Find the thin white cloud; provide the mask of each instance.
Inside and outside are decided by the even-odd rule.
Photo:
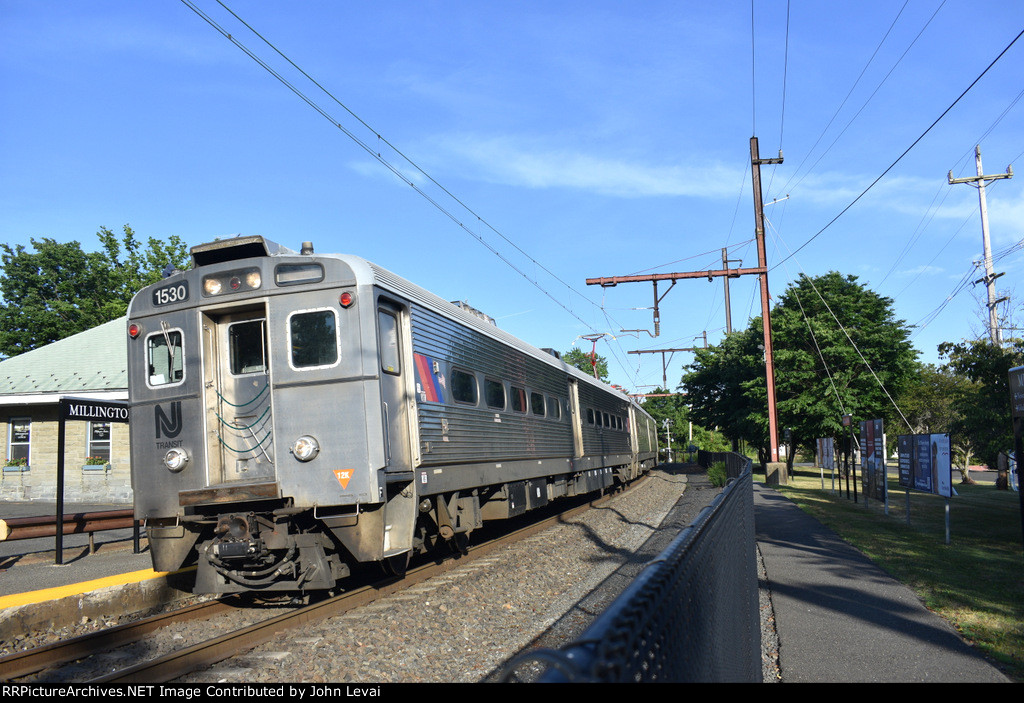
[[[736,186],[744,176],[742,171],[715,162],[669,166],[589,153],[569,148],[553,148],[542,145],[529,145],[509,139],[460,137],[444,140],[439,147],[466,166],[460,169],[462,174],[491,182],[526,188],[567,188],[626,198],[676,196],[721,198],[735,198]]]

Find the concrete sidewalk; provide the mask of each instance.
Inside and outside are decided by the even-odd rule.
[[[779,656],[783,682],[1008,682],[1007,678],[966,643],[948,623],[925,608],[912,591],[883,572],[866,557],[776,491],[754,483],[756,536],[767,572],[779,641]]]

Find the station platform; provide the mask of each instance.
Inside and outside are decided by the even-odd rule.
[[[927,609],[910,589],[890,577],[858,551],[776,491],[754,483],[755,535],[766,569],[779,643],[779,665],[782,683],[924,682],[991,683],[1010,681],[999,670],[968,645],[950,625]],[[148,552],[133,554],[131,530],[97,533],[97,553],[88,554],[85,536],[65,537],[65,564],[54,565],[53,537],[30,545],[36,551],[27,552],[28,541],[0,543],[0,632],[25,625],[26,617],[10,617],[11,612],[35,612],[56,612],[49,603],[66,602],[69,616],[83,616],[83,605],[94,599],[94,609],[102,610],[103,596],[123,598],[126,590],[148,598],[167,591],[164,575],[152,572]],[[44,504],[0,504],[0,518],[52,514],[52,508],[36,513]],[[66,506],[66,513],[110,509],[124,506]]]
[[[133,530],[129,528],[94,533],[92,554],[87,534],[63,535],[61,557],[58,565],[55,536],[0,542],[0,640],[10,639],[25,631],[45,627],[60,628],[77,622],[105,619],[113,609],[110,602],[116,600],[139,611],[188,595],[174,587],[165,574],[153,572],[145,538],[139,540],[140,551],[136,554]],[[51,502],[6,503],[0,503],[0,519],[54,515],[55,504]],[[64,504],[64,515],[130,508],[130,505]]]

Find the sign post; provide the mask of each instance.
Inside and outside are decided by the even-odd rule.
[[[898,436],[899,458],[899,484],[906,489],[907,497],[906,503],[907,523],[910,524],[910,489],[946,497],[946,543],[949,544],[949,499],[953,494],[950,438],[948,434],[916,434]]]
[[[849,498],[849,489],[851,481],[851,475],[852,473],[853,493],[854,503],[858,503],[857,479],[855,467],[853,421],[852,415],[848,414],[842,417],[842,424],[849,429],[849,445],[847,469],[847,498]]]
[[[55,564],[62,565],[64,501],[65,420],[114,422],[127,423],[129,419],[129,406],[127,401],[105,401],[64,397],[59,400],[59,413],[57,459],[56,520]]]

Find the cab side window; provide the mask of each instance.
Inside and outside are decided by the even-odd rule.
[[[379,340],[381,367],[384,372],[397,375],[401,373],[400,350],[398,340],[398,319],[394,314],[382,309],[378,311]]]
[[[182,382],[184,377],[184,367],[182,341],[182,334],[180,330],[171,330],[154,333],[148,337],[146,350],[147,358],[147,378],[150,386],[157,386],[175,384]]]

